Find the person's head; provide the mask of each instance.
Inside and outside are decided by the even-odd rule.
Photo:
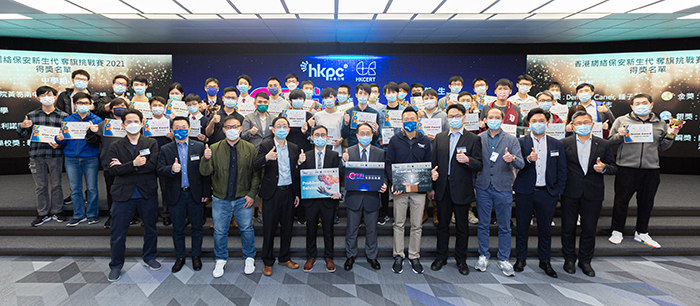
[[[372,83],[371,85],[370,83],[370,100],[372,101],[376,101],[380,94],[380,88],[376,83]]]
[[[503,112],[500,108],[494,107],[493,108],[489,108],[489,109],[486,115],[487,125],[490,130],[495,130],[493,131],[499,130],[504,117],[504,113]]]
[[[572,116],[571,122],[573,129],[575,133],[581,136],[586,136],[590,134],[594,123],[592,116],[588,112],[584,110],[585,111],[579,111],[575,112]]]
[[[212,97],[216,96],[219,90],[219,80],[213,77],[210,77],[205,80],[204,88],[206,92],[207,96]]]
[[[285,76],[285,84],[289,90],[292,90],[297,89],[299,82],[299,78],[296,74],[292,73],[290,73]]]
[[[186,140],[188,137],[190,126],[188,118],[184,116],[177,116],[170,121],[170,128],[174,138],[181,141]]]
[[[398,93],[398,99],[401,100],[405,99],[406,95],[407,97],[411,91],[411,89],[408,83],[406,82],[399,82],[398,84],[399,88]]]
[[[149,101],[152,113],[156,116],[160,116],[164,114],[165,108],[167,101],[163,97],[157,96],[153,96]]]
[[[237,88],[241,94],[241,95],[247,93],[251,87],[252,85],[252,79],[247,75],[243,74],[243,75],[238,76],[236,81],[237,87]]]
[[[116,75],[113,79],[112,83],[113,85],[113,90],[115,94],[120,95],[124,94],[126,91],[129,85],[130,80],[127,76],[123,75]]]
[[[230,86],[225,88],[224,89],[223,94],[224,106],[225,106],[229,108],[232,108],[236,106],[239,93],[237,89],[234,87]]]
[[[472,107],[472,103],[474,99],[472,94],[468,92],[464,91],[466,92],[462,92],[458,95],[457,102],[455,103],[450,100],[449,99],[448,104],[458,104],[457,103],[461,104],[469,111]]]
[[[546,112],[542,109],[538,107],[531,109],[527,116],[527,120],[530,126],[530,130],[536,135],[540,135],[544,133],[550,117],[550,113]]]
[[[586,83],[580,83],[576,88],[577,97],[578,97],[580,102],[583,103],[588,103],[591,99],[594,93],[595,88],[592,84]]]
[[[358,100],[358,104],[362,104],[363,105],[368,103],[371,90],[370,85],[366,83],[361,83],[356,86],[355,92],[355,96],[356,96]]]
[[[84,70],[80,69],[72,72],[71,76],[74,83],[74,87],[79,90],[83,90],[86,89],[90,80],[90,76],[88,72]]]
[[[337,91],[334,88],[330,87],[325,87],[321,92],[321,97],[323,101],[324,106],[326,109],[330,109],[334,107],[337,95]]]
[[[135,93],[135,94],[140,96],[145,94],[147,89],[149,85],[149,83],[148,79],[144,76],[139,75],[139,76],[134,77],[134,78],[131,83],[131,85]]]
[[[412,107],[410,106],[404,109],[402,113],[403,130],[408,133],[413,132],[417,129],[418,115],[417,111]]]
[[[554,82],[550,82],[547,87],[547,90],[551,92],[555,101],[560,99],[561,95],[561,84],[553,81]]]
[[[567,114],[567,123],[571,123],[572,118],[573,114],[574,114],[579,111],[583,111],[585,112],[586,110],[584,106],[580,105],[576,104],[578,105],[573,105],[569,110]]]
[[[494,93],[496,94],[498,100],[507,100],[512,91],[513,86],[512,82],[509,79],[503,78],[496,82],[495,87]]]
[[[429,90],[425,90],[422,94],[422,98],[426,109],[433,110],[437,105],[437,92],[433,89],[427,89]]]
[[[72,99],[76,110],[79,114],[86,114],[89,112],[92,105],[92,97],[88,94],[83,92],[79,92],[79,93],[74,94]]]
[[[371,126],[367,123],[360,123],[357,127],[356,132],[356,136],[361,146],[366,147],[372,142],[373,136],[373,130]]]
[[[539,108],[541,108],[545,111],[547,111],[553,106],[554,100],[555,102],[554,95],[548,90],[544,90],[536,95],[536,97],[538,104]]]
[[[308,80],[303,80],[300,85],[301,89],[305,94],[307,99],[308,98],[312,98],[314,91],[314,85],[312,81]]]
[[[184,100],[188,108],[189,113],[191,114],[195,114],[200,111],[199,109],[199,105],[201,101],[201,99],[199,95],[191,93],[191,94],[187,95]]]
[[[460,76],[457,75],[450,77],[448,81],[449,86],[452,93],[457,93],[461,92],[462,88],[463,88],[464,82],[463,78]]]
[[[327,142],[328,131],[326,127],[322,125],[315,125],[311,132],[312,137],[314,145],[318,148],[321,148],[325,146]]]
[[[534,80],[531,76],[527,74],[523,74],[523,75],[518,76],[517,81],[518,89],[520,93],[525,94],[529,93],[530,90],[534,82]]]
[[[177,83],[173,83],[169,86],[168,95],[169,99],[172,101],[182,101],[184,97],[184,89],[182,85],[180,83],[176,82]]]
[[[276,138],[280,140],[282,140],[286,138],[289,132],[289,122],[286,117],[280,116],[273,119],[272,128],[273,133],[274,133]]]
[[[458,129],[463,126],[464,116],[466,114],[467,110],[463,105],[459,104],[452,104],[447,106],[446,110],[447,116],[447,120],[450,127],[454,129]]]
[[[143,114],[139,110],[133,109],[128,109],[121,114],[122,125],[128,134],[134,135],[139,133],[143,125]]]
[[[488,88],[488,83],[486,79],[482,77],[478,77],[474,79],[472,83],[473,87],[474,90],[477,95],[481,95],[485,94]]]
[[[424,92],[424,87],[422,84],[418,83],[412,83],[410,87],[410,91],[412,96],[422,96],[423,90]]]
[[[387,102],[391,103],[395,102],[398,98],[398,94],[399,88],[398,84],[392,81],[393,82],[389,82],[383,87],[383,91],[385,96],[387,100]]]
[[[644,117],[650,114],[653,107],[653,103],[652,98],[649,94],[641,93],[632,97],[630,104],[634,113],[638,116]]]
[[[111,100],[109,104],[109,107],[114,118],[120,118],[122,113],[129,108],[129,105],[126,100],[120,97]]]
[[[36,93],[36,95],[40,102],[44,105],[49,106],[55,103],[56,98],[58,93],[56,89],[52,87],[44,85],[37,88]]]
[[[231,141],[236,141],[239,137],[242,130],[242,123],[239,118],[238,118],[232,114],[224,118],[223,123],[222,130],[226,136],[227,139]]]
[[[337,88],[337,98],[339,103],[346,103],[348,98],[350,94],[351,89],[349,85],[343,84]]]
[[[267,112],[269,105],[269,96],[267,93],[260,91],[255,95],[255,99],[256,109],[258,112],[262,114]]]
[[[289,95],[289,99],[291,103],[291,106],[295,109],[300,109],[303,107],[306,97],[306,95],[303,90],[297,89],[290,91]]]
[[[267,87],[268,91],[271,96],[276,96],[280,93],[281,89],[281,84],[280,80],[276,77],[269,77],[267,83]]]

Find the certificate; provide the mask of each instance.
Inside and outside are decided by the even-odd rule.
[[[132,108],[140,111],[143,115],[143,117],[149,119],[153,117],[150,107],[149,103],[147,102],[132,102],[131,107]]]
[[[166,136],[166,134],[170,132],[170,122],[165,116],[161,119],[146,119],[144,122],[143,135],[149,137],[159,137]]]
[[[527,117],[527,116],[531,109],[538,107],[538,104],[535,102],[524,102],[519,105],[521,112],[521,113],[523,117]]]
[[[62,122],[62,132],[65,139],[85,139],[86,132],[89,127],[91,123],[89,122]]]
[[[189,137],[197,137],[200,133],[201,135],[201,120],[191,120],[190,122],[190,126]]]
[[[423,97],[411,97],[411,105],[415,108],[419,110],[423,110],[425,109],[424,102],[422,98]]]
[[[653,124],[630,124],[625,126],[628,132],[624,136],[625,143],[648,143],[653,142]]]
[[[248,102],[246,98],[242,100],[240,98],[235,108],[237,112],[244,116],[253,112],[256,110],[256,106],[254,102]]]
[[[302,107],[302,110],[306,111],[310,111],[314,108],[315,100],[310,99],[306,99]]]
[[[376,113],[354,111],[351,120],[351,129],[356,129],[359,123],[367,123],[371,124],[372,122],[376,123],[377,115]]]
[[[565,136],[565,124],[563,123],[551,123],[547,126],[546,130],[546,134],[550,136],[560,140],[564,138]]]
[[[384,117],[386,118],[384,123],[384,127],[401,128],[402,126],[402,112],[404,111],[398,110],[385,110],[384,113]]]
[[[469,114],[465,114],[464,124],[464,128],[469,131],[474,131],[479,130],[479,114],[475,113],[467,113]]]
[[[304,123],[305,121],[306,123],[306,111],[302,110],[298,110],[288,109],[289,110],[284,110],[282,113],[283,116],[288,119],[290,127],[302,127]]]
[[[347,162],[345,168],[345,189],[349,191],[379,191],[384,183],[385,164],[382,162]]]
[[[442,119],[440,118],[422,118],[424,119],[420,119],[417,130],[423,133],[424,134],[436,135],[442,132]]]
[[[381,136],[383,145],[388,145],[388,144],[391,139],[395,134],[395,132],[394,128],[382,128],[382,132]]]
[[[392,164],[392,179],[394,191],[413,192],[427,192],[432,190],[431,165],[430,161],[425,163],[412,163]]]
[[[348,103],[350,102],[343,104],[338,104],[336,107],[337,111],[345,112],[346,111],[354,107],[353,103]]]
[[[550,108],[550,113],[555,114],[562,120],[562,122],[566,123],[567,118],[568,114],[568,108],[567,106],[562,104],[556,103],[555,105]]]
[[[117,137],[122,138],[126,136],[126,132],[124,128],[122,126],[122,120],[115,119],[111,119],[107,118],[105,121],[103,136],[108,137]]]
[[[54,137],[61,133],[61,128],[57,127],[44,126],[40,125],[34,125],[34,129],[33,129],[31,138],[30,139],[31,142],[50,143],[55,143]]]
[[[505,132],[512,135],[517,137],[517,125],[509,124],[501,124],[501,129]]]
[[[187,116],[189,112],[186,103],[181,101],[173,101],[170,106],[171,108],[171,113],[175,116]]]
[[[284,106],[286,106],[282,103],[271,103],[268,108],[268,112],[274,116],[274,117],[278,117],[284,110]]]
[[[600,122],[595,122],[592,128],[591,133],[595,136],[601,138],[603,138],[603,134],[602,123]]]
[[[301,199],[330,198],[335,194],[339,194],[339,189],[340,185],[339,178],[339,168],[328,168],[324,169],[318,169],[300,170],[301,192]]]

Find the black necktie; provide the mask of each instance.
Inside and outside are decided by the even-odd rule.
[[[362,153],[361,157],[362,161],[368,162],[367,157],[367,150],[365,147],[362,151]]]

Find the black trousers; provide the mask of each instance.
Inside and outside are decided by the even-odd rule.
[[[598,221],[602,207],[602,201],[591,201],[580,198],[572,198],[563,196],[561,207],[562,229],[561,239],[562,243],[562,252],[565,260],[575,262],[577,258],[581,263],[590,263],[593,256],[595,245],[595,238]],[[578,257],[576,254],[576,232],[578,216],[581,215],[581,232],[579,242],[579,248]]]
[[[112,268],[122,269],[125,258],[125,245],[128,228],[136,210],[140,213],[144,226],[144,239],[142,255],[142,259],[146,262],[157,257],[157,233],[156,228],[158,204],[156,196],[149,199],[142,198],[134,199],[124,202],[114,202],[111,213],[112,217],[110,233],[111,261],[109,265]]]
[[[660,182],[660,174],[659,169],[639,169],[624,167],[619,167],[619,171],[616,176],[615,181],[615,192],[612,223],[612,229],[622,232],[625,227],[629,202],[636,192],[637,208],[637,216],[636,231],[640,233],[648,233],[648,225],[654,203],[654,199]]]
[[[108,209],[111,213],[112,204],[113,202],[111,192],[111,188],[114,182],[115,178],[114,176],[110,175],[108,171],[106,169],[103,173],[105,181],[106,188],[107,194],[107,199]]]
[[[165,180],[160,177],[158,177],[159,185],[160,189],[161,203],[161,209],[159,213],[160,217],[165,218],[170,216],[169,212],[169,208],[167,203],[169,203],[168,199],[166,198],[165,185]]]
[[[333,235],[334,217],[334,209],[335,205],[329,207],[323,202],[328,201],[335,203],[335,200],[327,200],[308,200],[312,205],[305,206],[306,220],[306,249],[307,259],[316,258],[317,254],[317,241],[318,223],[320,218],[322,227],[324,240],[324,258],[328,258],[333,259],[334,233]]]
[[[294,213],[294,217],[301,222],[307,221],[306,220],[306,218],[305,207],[300,204],[296,207],[295,207],[293,211]]]
[[[169,209],[172,220],[173,228],[173,240],[177,259],[185,258],[186,249],[185,242],[185,236],[186,220],[201,220],[203,214],[204,206],[200,199],[193,199],[191,191],[187,190],[180,192],[179,200],[175,203],[167,203],[167,206],[171,206]],[[203,227],[201,222],[191,222],[191,253],[193,257],[199,257],[201,254],[203,235]]]
[[[449,227],[452,214],[454,211],[455,219],[456,234],[455,249],[455,258],[458,264],[466,263],[468,240],[469,225],[468,220],[468,216],[469,204],[460,205],[453,202],[451,196],[449,183],[443,196],[443,200],[437,202],[437,208],[438,220],[442,220],[437,225],[437,251],[436,258],[439,260],[446,260],[448,256],[449,232]]]
[[[546,263],[550,262],[551,254],[551,226],[558,199],[558,197],[550,195],[546,188],[537,190],[530,194],[515,193],[516,231],[516,253],[517,259],[525,260],[527,256],[528,243],[530,222],[535,212],[537,215],[538,249],[538,255],[540,262]]]
[[[391,185],[390,183],[387,187],[387,191],[387,192],[382,193],[380,194],[381,206],[379,210],[379,219],[383,219],[384,217],[389,216],[389,193],[388,191],[391,190]]]
[[[262,210],[263,218],[263,239],[262,258],[265,266],[271,266],[275,263],[275,258],[273,254],[274,244],[274,238],[278,228],[278,223],[280,228],[280,238],[279,261],[284,262],[290,260],[290,247],[292,235],[292,229],[294,202],[294,195],[291,184],[287,186],[278,186],[275,190],[271,198],[267,200],[263,200],[263,206]]]

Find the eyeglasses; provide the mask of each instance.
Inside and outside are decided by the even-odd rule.
[[[274,126],[274,128],[279,129],[285,129],[289,127],[287,125],[283,125],[282,124]]]
[[[93,103],[89,102],[77,102],[74,104],[79,105],[90,105]]]
[[[223,129],[226,130],[233,129],[237,129],[241,127],[241,125],[227,125],[223,126]]]
[[[581,121],[577,122],[574,122],[573,125],[576,126],[585,125],[589,125],[593,122],[589,121]]]
[[[538,100],[538,102],[543,103],[551,103],[552,101],[553,100],[541,99],[543,100]]]
[[[451,116],[447,116],[447,119],[462,118],[462,115],[449,115]]]
[[[361,132],[357,134],[360,136],[372,136],[372,133],[370,132]]]
[[[327,136],[327,134],[314,134],[312,135],[316,138],[320,138],[318,137],[322,138],[326,138]]]

